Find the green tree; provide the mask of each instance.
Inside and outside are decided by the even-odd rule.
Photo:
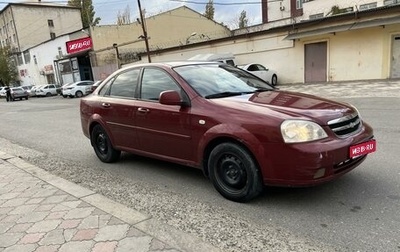
[[[7,86],[13,81],[15,81],[17,77],[17,69],[15,65],[12,60],[9,49],[0,47],[0,84]]]
[[[213,3],[213,0],[208,0],[210,1],[206,4],[206,8],[205,11],[204,16],[211,20],[214,20],[214,16],[215,10]]]
[[[248,21],[247,14],[245,10],[243,10],[240,15],[239,19],[239,23],[238,24],[239,28],[244,28],[248,26]]]
[[[81,8],[81,17],[82,19],[83,27],[95,26],[100,22],[101,18],[98,17],[94,18],[95,14],[94,8],[92,2],[92,0],[68,0],[68,6],[71,6]]]

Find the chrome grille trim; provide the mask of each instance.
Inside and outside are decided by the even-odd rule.
[[[355,134],[361,129],[362,123],[361,119],[359,118],[358,113],[354,113],[337,119],[332,120],[328,122],[328,125],[335,135],[341,138],[342,138]]]
[[[355,113],[348,115],[337,119],[329,120],[327,124],[329,125],[338,123],[350,120],[358,116],[358,114],[356,111]]]
[[[360,123],[360,119],[358,117],[357,120],[341,127],[333,128],[331,129],[335,132],[341,131],[342,130],[349,129],[354,127],[358,124]]]

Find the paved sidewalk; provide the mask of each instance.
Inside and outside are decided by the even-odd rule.
[[[51,174],[19,158],[7,154],[0,151],[0,252],[70,252],[83,252],[87,251],[100,252],[151,252],[204,251],[211,252],[220,250],[194,237],[175,229],[152,218],[106,198],[89,190]]]
[[[285,84],[279,85],[276,87],[282,90],[301,92],[307,93],[324,97],[331,98],[338,98],[361,97],[400,97],[400,79],[391,79],[387,80],[372,80],[352,81],[317,83]]]

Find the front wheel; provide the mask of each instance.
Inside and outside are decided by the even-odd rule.
[[[246,202],[256,197],[262,192],[263,186],[258,166],[247,150],[239,145],[232,143],[222,143],[214,148],[210,154],[208,164],[210,178],[217,191],[224,197],[230,200],[240,202]]]
[[[46,97],[49,97],[53,95],[50,93],[46,93]]]
[[[277,81],[278,81],[277,75],[274,74],[271,79],[271,84],[272,86],[276,86],[277,85]]]
[[[117,150],[113,147],[109,138],[109,137],[105,131],[101,126],[102,125],[95,125],[91,133],[91,139],[92,145],[96,154],[101,161],[107,163],[115,162],[119,159],[121,152]]]

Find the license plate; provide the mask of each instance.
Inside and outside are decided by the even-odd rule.
[[[354,158],[359,156],[375,152],[376,150],[376,142],[375,140],[372,140],[359,144],[351,146],[349,150],[350,158]]]

